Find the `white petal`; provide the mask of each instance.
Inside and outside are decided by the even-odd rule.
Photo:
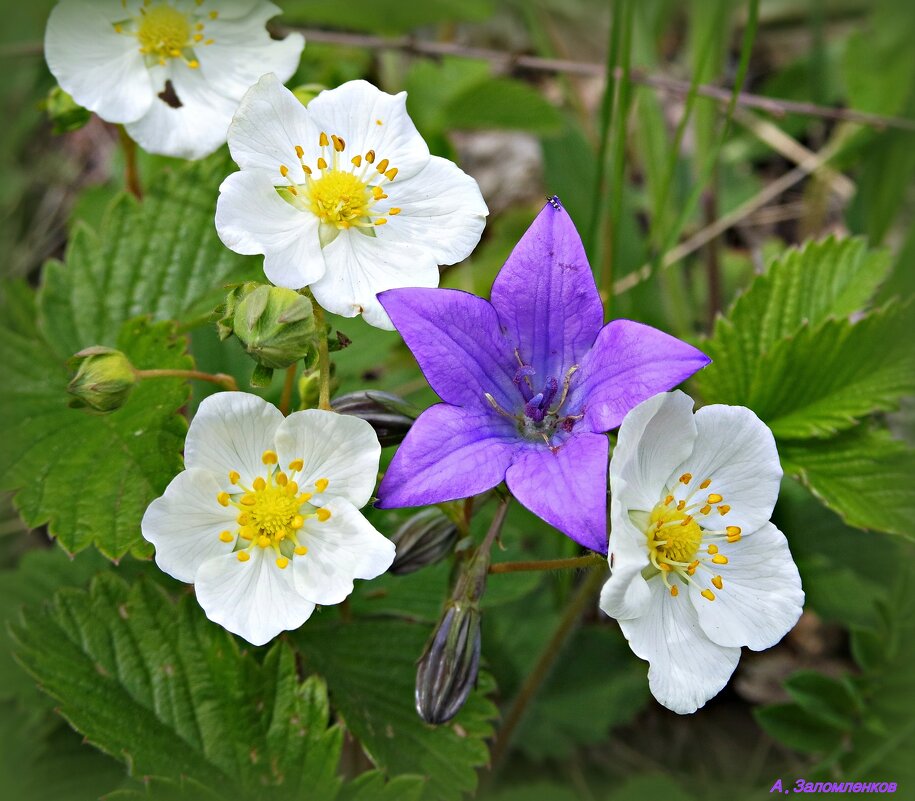
[[[644,615],[638,618],[620,621],[620,626],[634,653],[649,663],[648,679],[651,692],[660,703],[675,712],[682,714],[692,713],[702,706],[726,685],[739,660],[740,649],[720,646],[710,641],[700,627],[695,609],[683,592],[677,597],[672,597],[658,576],[649,581],[651,599]]]
[[[136,38],[127,34],[119,34],[114,30],[110,13],[110,4],[98,4],[84,0],[62,0],[52,11],[48,21],[45,38],[45,55],[49,68],[63,89],[70,93],[76,102],[93,111],[108,122],[125,123],[135,121],[145,114],[155,98],[152,83]]]
[[[143,537],[155,546],[155,560],[160,569],[178,580],[190,583],[201,564],[211,558],[231,552],[234,546],[234,539],[227,543],[220,540],[219,536],[222,531],[229,530],[234,534],[238,528],[236,520],[237,511],[232,507],[222,507],[215,499],[221,488],[212,474],[201,469],[189,469],[178,474],[170,483],[162,496],[153,501],[147,509],[141,523]]]
[[[279,181],[281,164],[287,166],[292,180],[300,184],[305,182],[305,175],[299,163],[295,148],[298,144],[304,148],[317,143],[319,132],[311,122],[305,108],[274,74],[270,73],[263,76],[243,97],[229,128],[228,141],[232,157],[242,169],[263,171],[272,181]]]
[[[266,3],[259,0],[213,0],[209,8],[200,9],[201,4],[187,0],[182,1],[189,7],[208,12],[216,6],[219,12],[218,21],[226,19],[235,20],[246,16],[255,11],[255,7],[264,6],[273,7],[275,9],[266,20],[281,12],[271,3]],[[207,21],[207,31],[212,23]]]
[[[188,468],[200,468],[213,473],[221,489],[232,492],[240,491],[229,483],[228,474],[231,469],[239,472],[243,483],[250,487],[253,479],[266,473],[262,459],[264,451],[274,449],[274,436],[284,418],[276,407],[253,394],[241,392],[220,392],[205,398],[200,405],[190,425],[185,444],[185,462]]]
[[[215,20],[207,20],[204,34],[214,44],[195,48],[201,71],[209,82],[224,95],[240,100],[247,90],[264,74],[273,72],[281,82],[287,81],[294,73],[298,65],[304,45],[304,38],[296,32],[279,41],[271,38],[265,26],[268,20],[282,11],[272,3],[259,3],[242,16],[228,14],[220,2],[220,16]]]
[[[370,499],[376,483],[381,449],[377,436],[369,423],[359,418],[328,411],[312,409],[293,413],[284,420],[276,432],[275,440],[281,468],[286,469],[292,460],[303,459],[304,467],[294,478],[302,491],[309,491],[316,480],[324,478],[330,482],[323,493],[313,495],[312,504],[322,506],[337,498],[343,498],[361,509]]]
[[[168,66],[155,68],[152,74],[157,86],[165,86],[166,79],[171,81],[174,93],[181,105],[177,109],[157,95],[144,116],[126,126],[130,136],[148,152],[188,159],[199,159],[209,155],[225,143],[229,125],[238,102],[219,93],[209,84],[199,69],[192,69],[182,62],[173,60]]]
[[[282,631],[297,629],[310,617],[316,605],[304,598],[295,590],[291,569],[279,569],[275,562],[275,551],[256,547],[250,550],[250,560],[241,563],[234,553],[206,561],[200,568],[195,579],[195,589],[198,601],[209,619],[255,645],[265,644]]]
[[[611,575],[601,591],[600,607],[605,613],[617,619],[634,618],[644,614],[650,600],[649,588],[641,573],[649,563],[646,537],[631,521],[628,514],[614,494],[611,498],[611,528],[609,540],[609,559],[611,566]],[[616,488],[621,488],[625,483],[618,479]]]
[[[726,516],[721,517],[714,510],[708,521],[698,520],[704,528],[736,525],[747,531],[755,531],[770,519],[778,494],[782,473],[774,438],[768,427],[750,410],[744,407],[712,405],[701,408],[695,415],[697,436],[693,451],[671,474],[669,481],[673,487],[679,475],[688,472],[693,475],[692,489],[697,481],[712,480],[705,492],[721,495],[725,504],[731,507]]]
[[[243,170],[229,175],[221,186],[216,212],[216,229],[223,243],[235,252],[247,255],[265,254],[264,270],[267,276],[275,285],[295,289],[299,289],[321,278],[326,270],[319,238],[317,218],[290,205],[277,194],[273,181],[260,171]]]
[[[754,650],[763,650],[776,644],[791,630],[801,615],[804,599],[800,576],[790,553],[786,537],[773,525],[767,522],[762,528],[741,538],[739,542],[719,547],[729,560],[727,565],[715,565],[723,580],[723,588],[719,590],[710,587],[717,598],[711,602],[700,595],[700,588],[691,587],[689,594],[699,616],[700,625],[710,639],[723,646],[747,646]]]
[[[488,210],[475,180],[446,159],[433,156],[422,170],[406,180],[398,176],[393,182],[381,184],[388,196],[383,205],[377,203],[375,208],[387,219],[387,224],[377,230],[377,235],[382,242],[420,243],[431,251],[436,262],[441,265],[454,264],[469,256],[480,240]],[[397,215],[386,214],[386,210],[393,207],[402,209]]]
[[[376,155],[375,166],[383,159],[388,159],[389,168],[398,168],[398,181],[408,178],[419,172],[426,164],[430,156],[428,148],[406,111],[406,92],[390,96],[364,80],[354,80],[333,89],[322,92],[309,103],[308,112],[315,126],[329,136],[334,134],[344,139],[347,149],[342,153],[347,164],[353,156],[374,150]]]
[[[391,331],[393,327],[388,316],[376,298],[376,294],[391,288],[414,287],[436,287],[439,281],[438,266],[430,251],[418,245],[385,243],[380,238],[368,236],[357,231],[347,230],[340,233],[324,250],[326,269],[325,275],[311,287],[315,298],[322,307],[340,316],[351,317],[361,313],[368,324]]]
[[[673,392],[658,394],[642,402],[628,413],[621,424],[610,464],[610,484],[613,497],[619,498],[625,510],[650,511],[663,497],[665,486],[676,466],[689,456],[693,449],[697,434],[693,411],[693,399],[678,390]],[[625,482],[625,491],[619,491],[616,486],[621,480]]]
[[[326,507],[331,513],[331,517],[323,522],[312,519],[307,520],[300,536],[300,542],[308,548],[307,555],[293,557],[293,569],[296,589],[304,597],[317,604],[326,605],[339,603],[353,592],[353,579],[372,579],[385,572],[394,560],[395,545],[378,532],[350,502],[339,498],[331,501]]]

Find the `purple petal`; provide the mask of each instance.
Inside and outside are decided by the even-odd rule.
[[[489,392],[505,410],[511,410],[519,401],[517,389],[513,383],[517,362],[500,330],[498,319],[492,306],[483,299],[462,291],[447,289],[410,288],[389,290],[378,294],[378,299],[415,357],[429,384],[446,403],[480,409],[492,410],[484,395]]]
[[[580,362],[594,341],[603,322],[602,305],[580,237],[567,212],[548,203],[517,244],[494,282],[491,299],[501,322],[524,362],[533,366],[537,374],[534,383],[541,387],[550,376],[561,380],[569,367]]]
[[[584,430],[604,432],[619,426],[626,414],[638,404],[657,393],[670,390],[710,362],[707,356],[689,344],[649,326],[627,320],[614,320],[602,328],[593,347],[582,362],[579,380],[575,384],[567,402],[570,409],[584,408],[585,415],[580,424]]]
[[[519,435],[511,423],[490,412],[471,410],[445,404],[437,404],[424,411],[413,425],[394,457],[378,490],[378,508],[394,508],[432,504],[472,496],[490,489],[502,481],[515,453],[521,445]]]
[[[506,473],[507,484],[515,498],[535,514],[583,546],[604,555],[608,551],[607,511],[608,438],[602,434],[584,433],[570,437],[560,448],[530,447],[517,457]]]

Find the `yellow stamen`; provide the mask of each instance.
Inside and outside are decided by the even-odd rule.
[[[700,485],[700,489],[706,489],[711,483],[711,479],[705,479]]]
[[[226,530],[220,533],[220,540],[227,543],[233,541],[234,537],[230,531]]]
[[[386,178],[392,182],[398,173],[398,168],[392,168],[384,173]]]
[[[233,470],[229,472],[228,476],[230,483],[234,485],[238,483],[240,479],[240,474],[236,471]]]
[[[261,534],[257,539],[257,545],[263,548],[269,547],[271,543],[270,538],[265,535]]]
[[[378,164],[376,168],[380,174],[384,174],[387,169],[388,169],[389,161],[388,159],[382,159]]]
[[[684,484],[688,484],[692,479],[692,473],[685,473],[680,476],[679,481]]]
[[[713,601],[715,600],[715,596],[713,592],[708,589],[704,589],[700,594],[708,600]]]
[[[294,549],[294,553],[299,556],[305,556],[308,552],[307,547],[303,546],[298,546]]]
[[[319,478],[315,483],[315,487],[318,493],[323,493],[327,488],[329,484],[329,480],[326,478]]]
[[[324,508],[319,508],[316,512],[317,519],[321,522],[326,522],[331,517],[331,513],[328,509]]]
[[[266,450],[262,455],[262,462],[265,464],[276,464],[278,460],[277,454],[271,450]]]
[[[721,576],[717,575],[711,579],[714,586],[720,591],[723,587],[723,581]]]
[[[362,157],[361,155],[357,155],[351,159],[351,163],[356,167],[360,167],[362,162]]]
[[[265,479],[261,477],[257,477],[253,483],[253,487],[255,491],[261,491],[265,489],[266,483]]]
[[[712,506],[708,505],[706,505],[702,507],[701,506],[700,513],[704,515],[708,515],[711,511]]]
[[[299,159],[302,159],[304,155],[304,149],[299,145],[295,145],[295,151]]]
[[[218,503],[226,508],[228,506],[230,501],[230,494],[224,491],[217,494],[217,499]]]
[[[711,543],[708,547],[707,552],[711,555],[717,554],[719,550],[717,546]]]
[[[319,146],[325,147],[329,145],[329,141],[326,133],[321,131],[319,138]]]
[[[280,486],[285,486],[288,482],[288,476],[283,472],[279,472],[275,477],[276,482]]]
[[[670,592],[671,596],[676,597],[677,597],[679,593],[678,586],[673,584],[670,588]]]
[[[320,170],[326,170],[327,168],[327,164],[326,160],[322,157],[320,157],[317,161],[317,165]]]
[[[288,566],[289,562],[288,558],[284,557],[285,556],[281,556],[276,559],[276,564],[279,569],[284,569]]]
[[[237,558],[239,562],[246,562],[249,560],[250,556],[248,552],[243,550],[237,553]]]
[[[731,508],[730,506],[725,504],[726,505],[722,505],[718,506],[718,512],[723,516],[727,514],[730,510]]]
[[[401,209],[398,207],[393,207],[389,210],[388,214],[394,216],[395,216],[401,213]]]
[[[253,506],[256,504],[256,500],[255,496],[250,494],[246,494],[241,498],[240,503],[246,506]]]
[[[728,560],[727,557],[721,554],[716,554],[712,559],[713,564],[723,565],[728,564]]]
[[[716,504],[722,501],[723,497],[719,494],[714,493],[709,495],[707,500],[709,504]]]
[[[295,515],[290,523],[290,527],[295,530],[301,529],[304,524],[304,518],[300,515]]]
[[[299,471],[303,469],[304,464],[302,459],[296,459],[289,463],[288,468],[290,471],[295,472]]]
[[[378,226],[383,225],[387,223],[387,220],[384,218],[379,218],[374,221],[374,225]]]
[[[681,499],[677,504],[677,509],[678,511],[682,511],[685,507],[686,505],[686,501]]]

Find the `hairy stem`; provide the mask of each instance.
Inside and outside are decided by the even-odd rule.
[[[123,125],[118,125],[119,138],[124,156],[125,164],[125,184],[128,191],[138,199],[142,199],[143,194],[139,174],[137,162],[137,148],[136,144],[127,133]]]
[[[280,401],[279,409],[284,416],[288,416],[291,406],[292,393],[297,373],[297,363],[294,363],[286,369],[285,379]]]
[[[320,385],[319,390],[319,408],[323,410],[331,410],[330,399],[330,361],[328,345],[327,327],[323,308],[312,298],[316,327],[318,331],[318,356],[319,378]]]
[[[160,378],[181,378],[198,380],[216,384],[229,391],[238,391],[238,386],[234,377],[230,375],[222,373],[215,374],[194,370],[169,369],[136,370],[137,377],[141,379]]]
[[[519,572],[550,571],[570,569],[580,569],[599,566],[606,563],[606,559],[598,554],[591,554],[584,556],[560,559],[504,562],[491,565],[488,571],[492,574]]]

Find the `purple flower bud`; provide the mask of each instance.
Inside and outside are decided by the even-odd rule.
[[[453,551],[458,537],[458,530],[456,524],[436,506],[423,510],[409,518],[391,537],[396,547],[396,555],[388,572],[398,575],[405,575],[439,562]]]
[[[397,445],[403,440],[418,415],[418,411],[404,399],[390,393],[372,390],[349,393],[335,398],[331,404],[334,411],[358,417],[370,423],[375,431],[382,446]]]

